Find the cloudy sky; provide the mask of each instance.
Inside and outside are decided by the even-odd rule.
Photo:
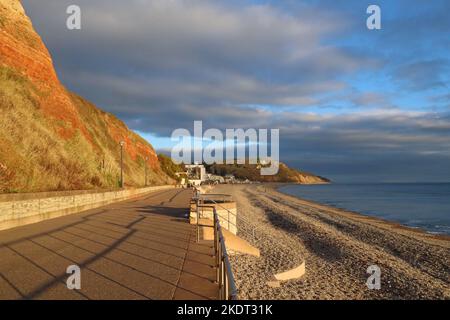
[[[26,10],[51,52],[60,78],[67,87],[123,119],[129,127],[147,138],[157,149],[164,150],[171,146],[169,137],[175,128],[193,129],[193,120],[203,120],[205,128],[280,128],[281,160],[292,166],[319,174],[340,182],[357,181],[383,182],[450,181],[450,2],[446,0],[421,1],[307,0],[288,1],[226,0],[22,0]],[[71,31],[66,28],[66,8],[72,4],[80,5],[82,12],[82,30]],[[368,30],[366,26],[367,8],[371,4],[380,5],[382,15],[382,30]]]

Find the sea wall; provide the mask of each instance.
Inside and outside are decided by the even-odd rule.
[[[117,202],[132,199],[153,192],[170,189],[175,187],[167,185],[143,188],[97,192],[81,191],[35,193],[33,194],[12,194],[0,195],[0,230],[4,230],[53,218],[80,212]]]

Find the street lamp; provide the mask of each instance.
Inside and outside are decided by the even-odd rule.
[[[120,171],[121,169],[120,178],[120,187],[123,188],[124,188],[124,184],[123,169],[123,147],[125,144],[125,142],[124,141],[120,141]]]
[[[145,162],[144,166],[145,170],[145,188],[147,185],[147,163],[149,159],[149,157],[145,157]]]

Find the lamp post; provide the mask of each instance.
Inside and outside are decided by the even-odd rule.
[[[123,169],[123,147],[125,143],[124,141],[120,141],[120,174],[120,187],[123,188],[124,188],[124,184]]]
[[[147,163],[149,159],[149,157],[145,157],[145,162],[144,166],[145,170],[145,185],[144,185],[146,188],[147,184]]]

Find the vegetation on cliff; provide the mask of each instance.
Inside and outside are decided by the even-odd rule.
[[[260,169],[261,165],[247,164],[220,164],[206,165],[206,170],[210,173],[222,176],[233,175],[236,179],[264,182],[286,182],[312,184],[325,183],[331,182],[328,179],[305,172],[303,172],[290,168],[285,163],[280,163],[279,171],[276,175],[268,176],[264,176],[260,174]]]
[[[177,181],[181,181],[181,179],[177,174],[177,173],[181,173],[185,171],[184,165],[179,165],[174,163],[172,159],[168,156],[164,154],[158,154],[158,158],[161,168],[164,172],[166,174],[173,179]]]
[[[125,124],[114,116],[99,109],[91,103],[65,89],[58,79],[50,56],[39,36],[34,30],[19,1],[7,0],[0,0],[0,111],[2,115],[0,119],[0,193],[11,192],[29,192],[84,189],[107,189],[120,187],[120,142],[124,141],[123,154],[124,180],[127,187],[137,187],[145,185],[145,170],[147,169],[148,183],[155,185],[174,182],[161,169],[155,152],[151,145],[142,138],[127,128]]]
[[[59,128],[71,126],[62,119],[49,118],[41,111],[39,98],[47,93],[40,90],[29,80],[14,70],[0,65],[0,111],[2,115],[0,121],[0,192],[27,192],[103,188],[118,188],[120,180],[120,145],[111,135],[115,133],[125,139],[124,165],[126,186],[140,186],[144,184],[145,166],[145,151],[154,152],[145,140],[127,129],[122,122],[110,114],[103,112],[82,98],[71,93],[66,94],[79,111],[79,119],[85,126],[89,139],[77,128],[71,136],[65,136]],[[160,168],[157,160],[153,163],[147,163],[149,184],[163,184],[171,181]],[[142,147],[142,153],[135,147]]]

